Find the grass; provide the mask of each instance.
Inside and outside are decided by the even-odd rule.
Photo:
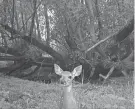
[[[0,109],[59,109],[59,103],[61,96],[62,92],[62,88],[57,84],[51,83],[53,84],[48,84],[18,79],[19,78],[1,76],[0,79]],[[133,100],[134,96],[133,90],[134,82],[133,84],[133,79],[131,76],[130,78],[120,77],[121,78],[117,78],[111,79],[104,84],[91,84],[89,83],[84,85],[80,84],[74,85],[74,88],[75,98],[80,102],[88,107],[88,109],[134,109],[133,104],[134,104]]]

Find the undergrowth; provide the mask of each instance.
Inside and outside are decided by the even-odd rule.
[[[1,76],[0,79],[0,109],[59,109],[59,104],[61,97],[62,92],[62,88],[56,83],[49,84],[41,83],[25,80],[17,79],[19,78]],[[87,106],[88,109],[133,109],[133,84],[133,78],[131,77],[129,78],[121,77],[119,78],[111,79],[104,84],[94,84],[88,83],[83,85],[81,84],[73,85],[74,92],[76,100],[83,104]]]

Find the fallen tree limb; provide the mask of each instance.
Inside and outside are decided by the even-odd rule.
[[[34,71],[29,72],[31,73],[21,75],[21,78],[31,76],[33,75],[39,70],[40,66],[37,66],[34,70]]]
[[[27,59],[23,56],[17,56],[19,57],[11,56],[0,56],[0,61],[16,61],[23,60],[23,61]]]
[[[40,41],[33,37],[28,36],[14,29],[13,29],[7,25],[1,24],[2,27],[7,31],[11,33],[12,31],[12,34],[20,36],[21,37],[17,37],[23,39],[24,40],[30,44],[31,44],[46,52],[56,59],[57,60],[58,60],[63,64],[65,64],[63,57],[57,52],[55,50],[49,46],[45,44],[44,44]]]
[[[125,28],[120,29],[119,32],[115,33],[114,33],[110,35],[104,39],[100,41],[85,51],[85,53],[86,53],[91,50],[98,46],[102,43],[106,41],[112,37],[116,37],[116,40],[120,42],[121,40],[117,37],[121,36],[125,38],[133,31],[134,27],[134,18],[132,19],[128,22],[126,26],[123,27]]]
[[[20,68],[24,63],[25,62],[21,62],[23,63],[13,64],[11,66],[0,68],[0,71],[4,73],[7,72],[6,74],[8,75],[9,73],[9,75],[14,71]]]
[[[13,48],[0,46],[0,53],[11,54],[9,55],[17,56],[21,56],[21,53],[18,53],[20,52],[14,49]]]

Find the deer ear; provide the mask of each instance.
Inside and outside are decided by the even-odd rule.
[[[73,77],[78,76],[81,74],[82,70],[82,65],[77,66],[79,67],[74,68],[73,73],[72,71]]]
[[[57,75],[61,75],[63,71],[57,64],[54,64],[54,70]]]

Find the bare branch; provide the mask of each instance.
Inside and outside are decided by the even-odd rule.
[[[106,41],[112,37],[116,37],[115,36],[117,37],[121,35],[122,33],[124,38],[124,36],[128,36],[132,31],[134,27],[134,18],[132,19],[128,22],[126,26],[124,26],[121,30],[120,28],[119,32],[116,32],[110,35],[104,39],[100,41],[93,46],[86,50],[85,53],[86,53],[91,50],[98,46],[102,43]],[[124,35],[123,33],[124,31]],[[128,31],[128,32],[127,33],[127,31]],[[126,33],[125,34],[125,32],[126,32]]]

